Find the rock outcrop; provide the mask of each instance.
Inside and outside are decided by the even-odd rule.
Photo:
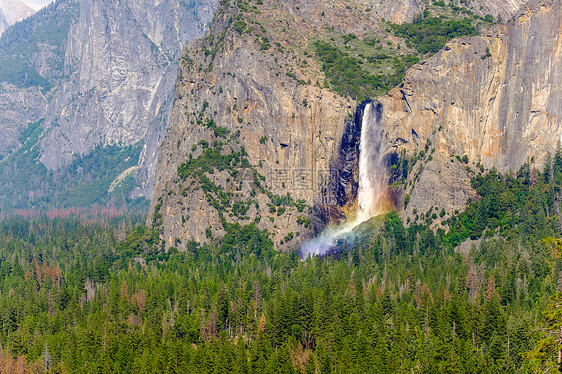
[[[548,153],[554,153],[557,142],[562,140],[562,28],[561,20],[562,2],[557,0],[533,1],[512,20],[480,36],[453,40],[440,52],[428,60],[414,67],[407,73],[403,83],[380,100],[383,105],[383,122],[388,142],[400,152],[402,148],[410,154],[423,149],[428,139],[439,157],[434,157],[421,173],[420,179],[409,192],[413,198],[406,214],[411,214],[413,209],[424,211],[434,205],[450,209],[462,207],[470,193],[468,186],[469,173],[464,171],[464,182],[454,186],[449,182],[462,179],[462,170],[452,165],[457,161],[452,156],[467,156],[470,168],[477,170],[477,163],[488,169],[493,167],[502,172],[517,171],[527,160],[541,167]],[[427,188],[437,191],[448,191],[438,198],[427,194]],[[426,174],[436,172],[436,168],[443,174],[438,178],[429,178]]]
[[[3,18],[5,21],[6,28],[12,25],[29,17],[35,13],[34,9],[31,8],[21,1],[17,0],[0,0],[0,26]],[[0,36],[4,30],[0,29]]]
[[[0,64],[14,70],[15,74],[0,74],[2,89],[0,93],[0,107],[6,109],[0,113],[0,134],[7,136],[0,146],[0,156],[7,157],[21,146],[21,133],[29,123],[42,119],[42,132],[38,144],[40,162],[51,170],[63,170],[75,157],[88,155],[92,150],[109,145],[126,146],[139,143],[143,145],[136,174],[137,188],[133,192],[134,197],[151,198],[157,154],[172,108],[178,61],[184,44],[204,33],[216,9],[216,0],[127,1],[91,0],[60,0],[8,30],[0,40]]]
[[[316,227],[320,228],[331,218],[340,219],[353,205],[353,201],[341,202],[337,198],[353,199],[356,167],[340,164],[357,157],[345,157],[344,133],[353,131],[353,114],[358,103],[334,94],[321,84],[322,74],[319,66],[308,58],[307,39],[327,28],[346,34],[365,35],[367,25],[376,28],[383,14],[371,11],[381,4],[358,2],[351,5],[336,1],[325,2],[265,1],[247,15],[248,10],[229,5],[220,7],[209,35],[203,40],[189,44],[180,69],[172,120],[160,151],[154,195],[149,222],[159,228],[166,245],[182,248],[188,238],[203,242],[225,235],[225,224],[238,221],[229,210],[216,203],[216,196],[208,192],[193,175],[193,167],[202,162],[208,145],[218,144],[223,156],[231,154],[222,146],[225,138],[217,134],[217,126],[237,136],[225,142],[233,147],[230,152],[245,151],[251,167],[264,178],[267,189],[241,198],[235,194],[231,179],[237,172],[216,169],[210,176],[213,188],[222,191],[234,202],[251,201],[253,205],[242,222],[255,222],[259,228],[270,230],[277,248],[294,248],[300,240],[313,234],[312,226],[303,227],[302,223],[322,219]],[[470,167],[475,171],[477,163],[504,171],[517,169],[529,158],[539,165],[548,151],[553,151],[560,136],[559,88],[560,2],[547,0],[533,3],[506,24],[496,26],[477,37],[453,40],[437,55],[413,67],[401,85],[376,101],[383,105],[383,126],[389,154],[411,156],[425,147],[426,157],[415,166],[406,184],[410,202],[404,216],[433,207],[459,209],[476,196],[470,185]],[[474,3],[480,13],[509,18],[523,1]],[[272,203],[267,197],[287,195],[307,202],[306,211],[266,209]],[[390,9],[424,7],[415,2],[397,2]],[[295,231],[302,233],[301,239],[286,241]],[[453,157],[467,154],[469,166]],[[309,181],[306,188],[298,188],[300,179]],[[290,33],[297,40],[289,42],[285,35]],[[396,16],[396,23],[410,19]],[[179,171],[191,170],[188,176]]]
[[[391,2],[384,0],[372,0],[372,10],[384,19],[396,23],[411,22],[416,15],[423,11],[424,7],[423,1],[419,0],[400,0]]]

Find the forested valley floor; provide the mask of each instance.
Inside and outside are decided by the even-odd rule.
[[[229,238],[203,245],[190,241],[187,252],[163,251],[158,232],[124,217],[104,225],[71,218],[9,218],[0,223],[0,373],[431,373],[435,372],[466,373],[531,372],[539,361],[551,365],[556,358],[540,352],[526,356],[544,336],[537,331],[549,326],[543,315],[551,297],[562,290],[562,261],[553,256],[551,242],[542,239],[560,236],[559,199],[562,182],[562,156],[559,152],[541,173],[523,167],[517,174],[479,173],[472,182],[481,199],[470,203],[464,212],[455,212],[436,228],[437,212],[420,213],[415,221],[405,224],[395,212],[387,214],[377,232],[345,249],[325,257],[300,258],[298,252],[276,253],[267,233],[250,226],[237,226]]]

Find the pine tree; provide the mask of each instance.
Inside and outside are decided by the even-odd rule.
[[[538,330],[540,340],[536,343],[535,348],[526,354],[526,357],[535,363],[535,365],[545,367],[555,367],[562,373],[562,293],[559,292],[551,298],[551,300],[544,312],[545,320]],[[549,238],[542,241],[550,248],[555,257],[562,257],[562,239]]]
[[[558,173],[562,173],[562,148],[561,143],[562,142],[558,141],[555,155],[553,165],[553,171],[555,178]]]
[[[553,170],[552,165],[552,158],[550,153],[549,151],[546,158],[543,172],[543,176],[545,183],[549,183],[552,178],[552,174]]]
[[[562,295],[558,294],[554,296],[544,312],[545,320],[543,324],[539,329],[538,332],[541,337],[533,350],[526,354],[526,358],[532,360],[539,366],[550,367],[555,366],[562,373]]]

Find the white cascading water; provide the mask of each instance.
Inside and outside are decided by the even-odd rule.
[[[301,254],[305,258],[311,255],[322,255],[335,245],[337,241],[342,239],[353,240],[353,230],[357,226],[375,216],[385,212],[386,193],[388,178],[384,161],[384,152],[382,152],[382,134],[375,106],[371,103],[367,103],[364,110],[361,127],[361,133],[359,151],[359,172],[358,203],[356,214],[337,227],[329,227],[316,238],[303,244]]]
[[[373,103],[368,103],[365,108],[362,120],[362,124],[360,144],[359,175],[358,205],[357,212],[354,222],[356,226],[361,223],[366,221],[375,216],[384,212],[384,204],[386,200],[386,193],[388,177],[386,171],[386,166],[384,162],[384,155],[381,151],[382,143],[382,133],[375,109]]]

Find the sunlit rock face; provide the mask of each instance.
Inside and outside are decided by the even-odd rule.
[[[475,169],[478,162],[486,168],[494,167],[501,172],[516,170],[528,160],[540,167],[549,153],[553,153],[562,133],[562,27],[561,23],[562,1],[545,0],[531,2],[512,20],[476,37],[453,40],[440,52],[428,60],[412,68],[407,74],[402,84],[380,100],[383,106],[382,122],[388,143],[411,153],[423,148],[429,139],[437,153],[421,173],[421,178],[412,191],[412,203],[408,210],[424,211],[436,204],[450,209],[462,207],[471,194],[467,172],[451,162],[451,155],[468,156],[469,167]],[[428,195],[427,190],[435,191]]]
[[[410,22],[425,9],[425,2],[421,0],[396,0],[392,1],[384,0],[366,0],[366,6],[386,20],[395,23],[401,23]],[[468,0],[463,2],[471,11],[478,15],[483,16],[490,14],[495,18],[506,21],[516,14],[522,6],[528,2],[528,0]]]
[[[14,24],[19,21],[21,21],[35,13],[35,10],[28,6],[24,3],[18,0],[0,0],[0,25],[3,18],[7,26],[6,28]],[[0,35],[2,33],[0,30]]]
[[[420,0],[399,0],[395,1],[377,0],[372,0],[372,10],[386,20],[396,23],[400,23],[411,22],[415,16],[419,14],[424,8],[424,3]]]
[[[210,36],[187,47],[180,70],[172,119],[160,151],[151,214],[157,210],[162,237],[169,248],[190,238],[205,242],[224,235],[219,213],[202,190],[185,190],[190,183],[178,177],[178,166],[201,153],[200,142],[214,143],[216,136],[197,121],[200,112],[238,136],[232,144],[235,149],[244,148],[252,165],[266,177],[265,183],[273,194],[287,194],[306,200],[313,209],[276,216],[267,212],[267,198],[256,197],[259,208],[250,208],[248,222],[260,217],[258,226],[271,232],[277,249],[291,249],[298,245],[294,240],[288,245],[283,240],[287,233],[298,232],[311,236],[319,232],[297,225],[298,216],[317,222],[320,230],[329,222],[342,222],[357,210],[359,135],[356,109],[362,110],[359,102],[340,97],[318,83],[314,75],[305,75],[297,80],[279,71],[279,65],[287,65],[303,56],[296,54],[289,59],[274,47],[262,49],[262,41],[235,31],[229,20],[237,14],[228,9],[219,8]],[[559,84],[560,4],[552,1],[534,2],[518,13],[514,9],[524,2],[474,1],[471,8],[506,20],[517,14],[508,24],[495,25],[478,37],[453,40],[441,52],[410,70],[401,85],[385,96],[374,100],[379,104],[383,154],[387,157],[411,156],[430,142],[431,158],[417,164],[408,179],[407,187],[393,196],[410,194],[411,199],[404,215],[433,206],[450,210],[459,209],[475,196],[465,163],[451,163],[451,155],[467,156],[471,168],[476,170],[476,163],[504,171],[516,169],[531,156],[539,164],[553,150],[560,135],[559,104]],[[260,8],[260,19],[283,19],[282,26],[305,45],[318,26],[337,28],[339,32],[361,34],[364,24],[376,25],[383,16],[374,12],[375,2],[360,2],[371,7],[368,13],[362,6],[353,23],[344,2],[287,1],[273,7],[268,0]],[[310,174],[311,187],[294,190],[291,179],[277,180],[276,171],[288,178],[301,171]],[[223,172],[212,175],[212,182],[229,190],[229,173]],[[286,46],[278,34],[268,33],[270,43]],[[399,198],[392,201],[400,209],[403,205]],[[214,50],[217,39],[221,46]]]

